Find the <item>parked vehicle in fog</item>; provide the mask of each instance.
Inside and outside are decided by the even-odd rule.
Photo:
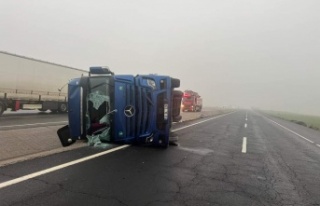
[[[15,111],[22,109],[37,109],[41,111],[50,110],[54,112],[67,112],[67,83],[73,78],[81,76],[88,73],[87,71],[52,63],[26,57],[18,55],[0,51],[0,115],[8,109]]]
[[[183,96],[182,100],[182,104],[181,107],[183,112],[187,111],[196,112],[200,112],[202,109],[202,99],[200,95],[198,93],[191,90],[185,90]]]

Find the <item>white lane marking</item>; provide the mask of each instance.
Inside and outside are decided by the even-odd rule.
[[[247,138],[245,137],[243,137],[242,149],[242,153],[246,153],[247,151]]]
[[[266,117],[268,120],[274,123],[288,131],[300,137],[313,144],[314,142],[303,136],[297,133],[292,130],[287,128],[288,127],[283,126],[280,124]]]
[[[49,150],[41,152],[23,156],[11,159],[3,160],[5,161],[0,161],[0,169],[1,171],[1,167],[9,165],[14,164],[28,160],[34,159],[40,157],[44,157],[58,153],[64,152],[80,148],[85,147],[87,147],[87,144],[85,144],[78,142],[80,143],[76,143],[68,147],[60,147],[56,149]]]
[[[189,127],[191,127],[205,122],[215,119],[220,118],[234,113],[236,112],[231,112],[233,113],[230,113],[214,117],[198,122],[193,124],[182,127],[181,128],[173,129],[172,132],[174,132],[185,129]]]
[[[11,180],[1,183],[0,184],[0,189],[19,183],[36,177],[53,172],[70,166],[87,161],[104,155],[123,149],[130,147],[130,145],[123,145],[118,147],[99,153],[86,157],[76,160],[53,167],[27,175]],[[222,115],[215,117],[196,123],[186,126],[172,130],[173,132],[185,129],[192,126],[205,122],[210,120],[219,118],[224,116],[229,115],[236,112],[232,112],[224,115]]]
[[[247,123],[245,123],[244,127],[247,128]]]
[[[316,144],[319,148],[320,146],[319,144]]]
[[[178,147],[179,150],[183,150],[189,152],[195,153],[201,155],[206,155],[210,153],[212,153],[215,151],[205,148],[191,148],[181,147],[182,146]]]
[[[0,128],[8,128],[17,127],[32,126],[40,125],[51,124],[62,123],[66,123],[69,121],[61,121],[57,122],[51,122],[37,123],[30,124],[16,125],[4,126],[0,126]]]
[[[49,173],[68,167],[76,164],[90,160],[104,155],[110,153],[129,147],[131,145],[123,145],[118,147],[117,147],[103,152],[86,157],[76,160],[63,164],[53,167],[27,175],[8,181],[1,183],[0,184],[0,189],[10,186],[30,179],[33,178]]]

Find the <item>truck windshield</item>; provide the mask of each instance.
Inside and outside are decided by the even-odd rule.
[[[111,104],[110,101],[110,77],[102,76],[104,77],[89,77],[89,84],[87,100],[87,128],[89,135],[94,135],[105,130],[107,128],[109,128],[110,118],[108,114],[110,111]]]

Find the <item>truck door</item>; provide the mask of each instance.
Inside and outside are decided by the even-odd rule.
[[[83,105],[84,101],[83,99],[84,93],[83,87],[82,87],[80,82],[84,80],[82,79],[78,78],[70,81],[68,85],[68,115],[69,125],[63,127],[58,130],[57,133],[61,142],[63,146],[68,146],[75,142],[77,139],[81,139],[81,137],[85,136],[83,125],[84,125],[83,113],[84,111]]]

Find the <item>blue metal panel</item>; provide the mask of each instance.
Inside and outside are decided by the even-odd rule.
[[[81,136],[82,132],[82,118],[81,120],[82,112],[81,106],[82,102],[81,93],[81,88],[82,88],[79,84],[80,79],[78,78],[70,81],[68,85],[68,115],[70,131],[70,134],[73,139],[76,139]]]
[[[137,86],[141,92],[141,97],[138,99],[141,99],[142,111],[143,111],[142,118],[140,124],[145,126],[146,127],[145,131],[152,132],[153,136],[153,143],[157,145],[160,143],[164,146],[168,144],[169,137],[171,125],[171,109],[168,109],[168,120],[161,120],[163,117],[163,113],[164,103],[168,104],[168,108],[172,108],[171,102],[172,96],[171,79],[169,76],[149,75],[140,75],[136,77],[138,82]],[[152,89],[146,82],[145,79],[149,79],[154,80],[156,87]],[[151,100],[152,105],[149,104],[147,111],[145,108],[146,103],[147,99],[147,94]],[[145,129],[141,126],[140,135],[140,139],[143,135],[143,130]],[[162,122],[163,126],[159,127],[157,124],[158,121]],[[164,82],[166,83],[161,85],[160,82]],[[148,111],[148,115],[144,113]]]
[[[114,113],[113,118],[113,137],[114,141],[122,141],[127,142],[132,141],[135,137],[135,119],[138,112],[137,109],[138,109],[135,103],[134,76],[128,75],[115,75],[114,78],[115,89],[114,93],[115,103],[114,107],[117,109],[117,113]],[[124,112],[127,106],[131,105],[134,109],[134,115],[131,117],[127,117]]]

